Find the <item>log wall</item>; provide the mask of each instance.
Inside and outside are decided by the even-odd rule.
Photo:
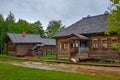
[[[113,61],[120,62],[120,52],[117,52],[119,51],[113,48],[114,47],[109,47],[108,44],[108,39],[117,38],[118,38],[118,41],[120,41],[118,36],[117,35],[113,35],[107,36],[108,35],[103,35],[95,36],[97,35],[92,35],[90,39],[92,42],[92,39],[99,39],[100,40],[98,43],[98,48],[94,49],[93,47],[92,49],[92,45],[93,45],[91,41],[91,46],[88,56],[90,57],[88,58],[98,59],[102,61]],[[107,48],[103,48],[102,46],[102,42],[101,41],[103,38],[107,39]]]

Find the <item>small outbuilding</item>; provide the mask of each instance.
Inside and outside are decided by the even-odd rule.
[[[26,34],[24,31],[21,35],[21,33],[7,33],[6,37],[4,39],[5,44],[6,42],[7,48],[7,53],[8,55],[17,56],[35,56],[50,55],[54,55],[56,52],[56,44],[55,39],[45,38],[41,38],[39,34]]]

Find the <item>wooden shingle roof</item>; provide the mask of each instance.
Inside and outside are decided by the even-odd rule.
[[[56,45],[56,43],[55,39],[51,38],[42,38],[44,45]]]
[[[7,33],[8,37],[12,40],[13,43],[41,43],[42,41],[41,36],[40,38],[39,34],[26,34],[25,38],[24,36],[23,38],[22,34],[18,33]]]
[[[39,34],[26,34],[25,38],[22,34],[18,33],[7,33],[7,35],[11,40],[13,43],[42,43],[46,45],[56,45],[55,40],[53,39],[45,38],[41,38]]]
[[[106,20],[107,18],[107,14],[103,14],[101,15],[86,17],[84,18],[79,21],[64,29],[54,35],[54,37],[67,36],[73,33],[82,34],[99,33],[104,32],[105,32],[107,28]]]

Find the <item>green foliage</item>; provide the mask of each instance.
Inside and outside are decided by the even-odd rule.
[[[53,20],[51,21],[50,21],[46,30],[47,37],[51,38],[54,34],[63,29],[64,29],[64,25],[63,27],[61,21]]]
[[[15,26],[15,21],[14,14],[10,12],[10,13],[7,17],[5,22],[5,26],[7,26],[7,28],[6,32],[11,31],[11,29],[13,29],[14,24]]]
[[[110,12],[107,19],[108,28],[106,32],[105,33],[109,35],[112,33],[116,33],[116,34],[120,35],[120,1],[118,0],[109,0],[112,2],[112,6],[110,10]],[[120,43],[116,44],[118,45],[114,45],[114,48],[118,49],[120,52]],[[116,47],[115,48],[115,46],[116,46]]]
[[[36,33],[36,29],[34,24],[33,23],[29,23],[26,21],[22,19],[19,19],[16,23],[15,19],[14,14],[10,12],[5,20],[1,14],[0,15],[0,48],[1,52],[0,53],[3,53],[3,50],[5,52],[6,51],[6,47],[3,41],[4,38],[7,32],[13,32],[20,33],[24,32],[31,33]]]
[[[107,20],[108,28],[106,32],[107,34],[114,33],[114,32],[118,34],[119,36],[120,34],[120,1],[118,0],[111,0],[112,4],[112,6],[110,10],[111,10],[108,16]]]
[[[116,49],[120,52],[120,43],[116,43],[118,44],[113,44],[112,47]]]
[[[113,77],[115,78],[100,76],[96,76],[84,74],[77,73],[67,72],[56,71],[48,70],[36,69],[23,67],[10,65],[6,64],[0,64],[0,80],[120,80],[120,78],[117,78]]]
[[[22,33],[23,32],[35,34],[34,33],[40,34],[41,37],[46,37],[46,34],[49,38],[51,37],[57,32],[64,28],[64,26],[62,26],[61,21],[59,21],[53,20],[49,22],[48,27],[46,31],[44,30],[42,25],[40,21],[37,21],[33,23],[26,22],[28,21],[21,19],[19,19],[16,23],[14,15],[12,12],[10,12],[5,20],[1,14],[0,15],[0,51],[1,51],[1,48],[2,50],[1,54],[2,52],[3,53],[3,48],[5,53],[6,49],[6,47],[3,41],[4,37],[5,37],[7,32],[8,32]]]
[[[24,29],[25,32],[30,33],[36,33],[36,28],[35,30],[34,24],[29,23]]]
[[[34,24],[36,29],[36,33],[40,34],[41,37],[45,37],[45,32],[42,25],[40,21],[36,21]]]
[[[119,4],[120,1],[118,0],[109,0],[114,4]]]
[[[18,33],[19,32],[20,33],[24,31],[24,29],[27,25],[28,23],[24,20],[20,19],[13,25],[15,26],[12,26],[9,30],[9,32],[17,32]]]
[[[0,13],[0,53],[2,53],[2,51],[5,47],[4,42],[3,44],[3,39],[8,30],[8,27],[7,27],[4,19],[2,15]]]

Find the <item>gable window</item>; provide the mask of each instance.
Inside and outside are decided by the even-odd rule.
[[[98,47],[98,39],[93,39],[92,42],[92,48],[97,49]]]
[[[108,47],[107,42],[107,38],[102,38],[101,43],[102,41],[102,46],[100,46],[104,49]]]

